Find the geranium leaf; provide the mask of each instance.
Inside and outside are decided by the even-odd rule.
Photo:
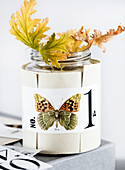
[[[39,42],[47,35],[42,34],[45,32],[49,30],[50,28],[46,26],[48,22],[48,18],[45,19],[41,22],[40,23],[41,19],[31,19],[31,15],[35,13],[37,11],[33,9],[36,4],[36,0],[28,0],[30,1],[24,0],[24,6],[21,6],[21,12],[20,14],[18,10],[16,13],[16,17],[15,19],[14,14],[12,14],[10,22],[11,29],[9,30],[11,34],[15,35],[17,39],[21,41],[26,45],[34,49],[38,50],[39,46]]]
[[[70,39],[64,34],[58,39],[56,39],[56,37],[55,33],[53,33],[45,45],[42,46],[39,51],[42,56],[44,61],[45,61],[48,65],[49,61],[53,64],[51,65],[55,65],[55,67],[59,68],[60,66],[58,62],[58,60],[66,60],[67,58],[68,55],[69,57],[68,48],[70,44]]]
[[[116,30],[114,29],[110,29],[109,32],[108,30],[106,34],[102,35],[102,32],[97,30],[94,30],[94,35],[93,33],[91,37],[93,41],[93,43],[91,44],[96,45],[100,48],[103,49],[103,52],[107,51],[106,50],[106,48],[103,43],[105,43],[111,40],[117,36],[119,34],[125,31],[125,27],[123,27],[119,25],[117,29]]]

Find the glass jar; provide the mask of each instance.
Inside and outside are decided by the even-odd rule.
[[[80,52],[75,52],[69,53],[72,55],[68,57],[66,61],[59,61],[60,65],[60,67],[62,68],[58,69],[54,67],[52,71],[52,67],[50,62],[49,61],[50,66],[44,62],[39,52],[32,49],[31,54],[31,60],[32,62],[28,65],[27,65],[25,69],[29,71],[44,72],[50,72],[57,71],[55,72],[59,71],[57,72],[64,71],[74,71],[72,70],[78,71],[82,69],[80,68],[82,68],[84,64],[91,64],[90,60],[91,58],[91,54],[89,50],[84,51]]]
[[[71,53],[71,57],[68,57],[66,61],[59,61],[61,68],[58,69],[54,67],[47,65],[42,59],[39,52],[32,50],[31,55],[31,62],[22,66],[22,85],[23,113],[22,117],[23,123],[23,144],[25,147],[29,147],[41,149],[41,153],[64,154],[77,153],[89,151],[96,148],[100,145],[100,62],[96,60],[91,59],[91,54],[89,50],[81,52],[77,52]]]

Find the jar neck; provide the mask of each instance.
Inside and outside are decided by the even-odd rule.
[[[75,66],[73,67],[81,66],[88,63],[91,58],[91,52],[88,50],[84,50],[86,51],[77,52],[73,52],[69,53],[71,54],[68,58],[67,56],[67,60],[63,61],[58,61],[62,67],[67,66],[67,67],[70,66]],[[39,66],[48,66],[44,61],[39,52],[32,49],[30,55],[31,55],[31,59],[33,63]],[[49,63],[51,67],[51,63],[49,61]]]

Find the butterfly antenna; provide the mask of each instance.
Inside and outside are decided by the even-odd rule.
[[[55,110],[55,106],[52,98],[50,98],[52,102],[51,104],[52,104],[54,108]]]

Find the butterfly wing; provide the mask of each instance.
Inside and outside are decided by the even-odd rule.
[[[54,111],[55,110],[53,106],[51,104],[47,99],[43,97],[38,94],[34,94],[35,102],[35,107],[37,112],[43,113],[44,111],[44,113],[48,111]]]
[[[60,110],[71,112],[78,112],[80,108],[80,104],[81,94],[79,93],[80,94],[76,94],[70,98],[63,104],[59,110],[62,111]]]
[[[40,113],[38,114],[37,119],[39,127],[43,130],[48,130],[52,125],[53,127],[53,125],[55,121],[55,113],[52,111],[46,111],[48,112]]]
[[[69,111],[60,111],[59,114],[59,121],[60,125],[64,127],[66,130],[71,130],[75,129],[76,125],[77,127],[78,122],[78,118],[76,114],[68,112]]]

